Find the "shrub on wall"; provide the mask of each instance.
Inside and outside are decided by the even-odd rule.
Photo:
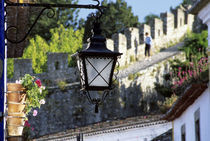
[[[202,32],[198,34],[199,33],[192,33],[187,35],[187,39],[186,37],[184,41],[184,47],[180,50],[183,50],[185,52],[187,60],[192,61],[194,58],[198,60],[199,59],[203,56],[204,56],[208,55],[206,54],[206,50],[208,45],[208,39],[207,41],[208,32],[206,31],[202,31]]]
[[[70,66],[74,65],[74,64],[70,56],[70,55],[74,53],[82,48],[82,40],[84,32],[84,30],[83,29],[74,31],[74,29],[72,28],[65,29],[63,25],[59,25],[61,26],[59,28],[55,28],[50,30],[52,35],[51,39],[50,39],[49,43],[44,40],[43,38],[38,35],[34,38],[30,40],[30,42],[29,46],[25,49],[23,56],[23,58],[32,59],[32,66],[35,73],[41,73],[47,70],[47,52],[66,53],[70,54],[69,55],[68,60],[69,60],[69,64]]]

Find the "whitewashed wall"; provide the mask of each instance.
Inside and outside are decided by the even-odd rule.
[[[92,136],[85,136],[84,134],[84,141],[149,141],[158,136],[164,133],[170,129],[171,129],[172,126],[171,123],[162,123],[164,124],[151,125],[151,126],[135,128],[131,129],[118,131],[107,133],[100,134]]]
[[[210,90],[208,87],[203,94],[189,107],[188,108],[181,116],[174,121],[174,141],[181,141],[181,127],[184,123],[185,124],[186,132],[186,141],[195,141],[195,132],[194,115],[195,111],[199,108],[200,108],[200,125],[201,141],[209,141],[210,139]]]

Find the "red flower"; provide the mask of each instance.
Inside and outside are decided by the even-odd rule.
[[[39,86],[37,87],[41,87],[42,84],[41,83],[40,79],[38,79],[34,82]]]
[[[30,127],[31,126],[28,121],[25,121],[24,127],[25,126],[26,127]]]

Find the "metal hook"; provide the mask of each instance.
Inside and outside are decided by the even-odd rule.
[[[103,14],[102,8],[105,8],[99,5],[101,4],[99,0],[92,0],[95,1],[99,4],[96,5],[98,10],[99,10],[99,16],[95,15],[93,15],[97,20],[98,23]]]
[[[97,6],[101,5],[100,4],[99,0],[92,0],[95,1],[99,4],[95,5]]]

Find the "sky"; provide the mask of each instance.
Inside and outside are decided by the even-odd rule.
[[[168,11],[169,13],[170,6],[175,7],[180,4],[183,0],[125,0],[130,7],[131,5],[133,13],[139,17],[139,22],[143,22],[144,21],[144,17],[150,14],[152,14],[161,15],[159,14]],[[86,9],[81,9],[79,15],[80,19],[81,18],[87,19],[85,18],[92,12],[94,12],[94,10]],[[79,0],[79,4],[94,4],[97,3],[91,0]],[[115,0],[107,0],[110,1],[117,1]],[[101,1],[103,0],[99,0]]]

